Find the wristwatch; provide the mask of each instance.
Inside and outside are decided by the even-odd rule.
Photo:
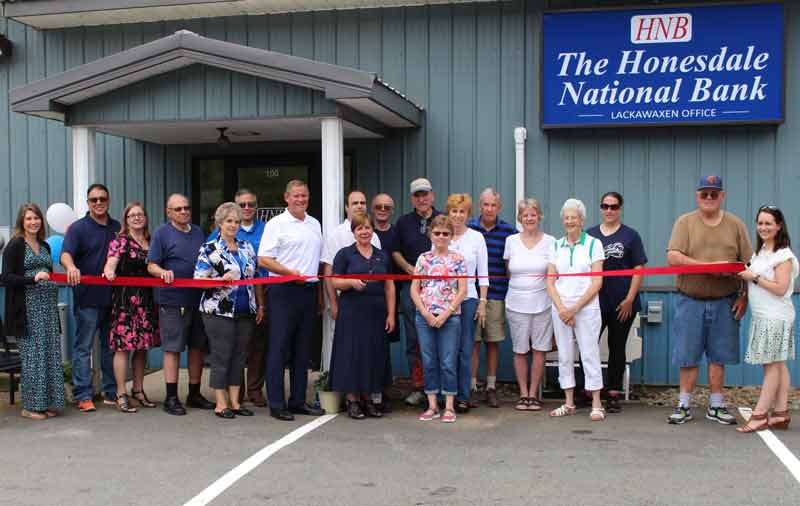
[[[752,282],[757,285],[759,284],[758,282],[760,278],[760,275],[756,275],[753,279]]]

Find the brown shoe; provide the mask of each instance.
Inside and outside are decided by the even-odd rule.
[[[480,396],[477,390],[472,390],[470,396],[470,398],[468,402],[470,408],[478,408],[480,405]]]
[[[266,407],[267,403],[265,398],[262,392],[258,391],[250,394],[249,399],[252,404],[257,407]]]
[[[487,389],[486,392],[487,401],[487,405],[492,408],[499,408],[499,404],[496,389]]]

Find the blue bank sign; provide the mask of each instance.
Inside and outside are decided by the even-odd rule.
[[[543,21],[542,128],[724,123],[780,123],[783,119],[783,86],[784,6],[778,2],[751,5],[723,5],[653,9],[545,13]]]

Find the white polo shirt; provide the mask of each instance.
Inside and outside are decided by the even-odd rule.
[[[552,260],[557,272],[561,274],[591,272],[593,262],[600,260],[605,260],[604,249],[601,241],[583,232],[578,242],[570,246],[565,236],[554,243],[554,256]],[[587,290],[591,284],[592,276],[578,276],[574,277],[559,277],[554,285],[562,301],[567,304],[575,303]],[[597,296],[585,307],[599,309],[599,296]]]
[[[325,239],[322,251],[321,262],[329,265],[333,265],[333,261],[338,251],[345,247],[349,246],[355,243],[355,238],[351,228],[351,223],[349,219],[345,219],[345,221],[336,227],[331,234],[327,235]],[[371,241],[372,246],[381,249],[381,243],[377,234],[373,233]]]
[[[258,256],[275,258],[282,265],[290,269],[297,270],[306,276],[314,276],[318,274],[322,244],[321,227],[319,221],[306,213],[303,220],[297,219],[287,210],[268,221],[265,226],[259,247]],[[306,280],[312,282],[318,281],[318,277]]]

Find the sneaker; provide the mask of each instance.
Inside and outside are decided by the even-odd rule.
[[[691,409],[687,407],[679,406],[673,409],[673,413],[669,416],[668,421],[669,424],[676,424],[680,425],[692,420]]]
[[[93,412],[97,410],[92,400],[87,399],[85,400],[80,400],[78,403],[78,407],[79,411],[84,413]]]
[[[427,397],[420,391],[414,389],[405,399],[405,403],[410,406],[417,406]]]
[[[725,406],[720,407],[709,407],[705,417],[709,420],[716,421],[721,424],[726,425],[736,425],[737,423],[735,416],[729,413],[729,412]]]

